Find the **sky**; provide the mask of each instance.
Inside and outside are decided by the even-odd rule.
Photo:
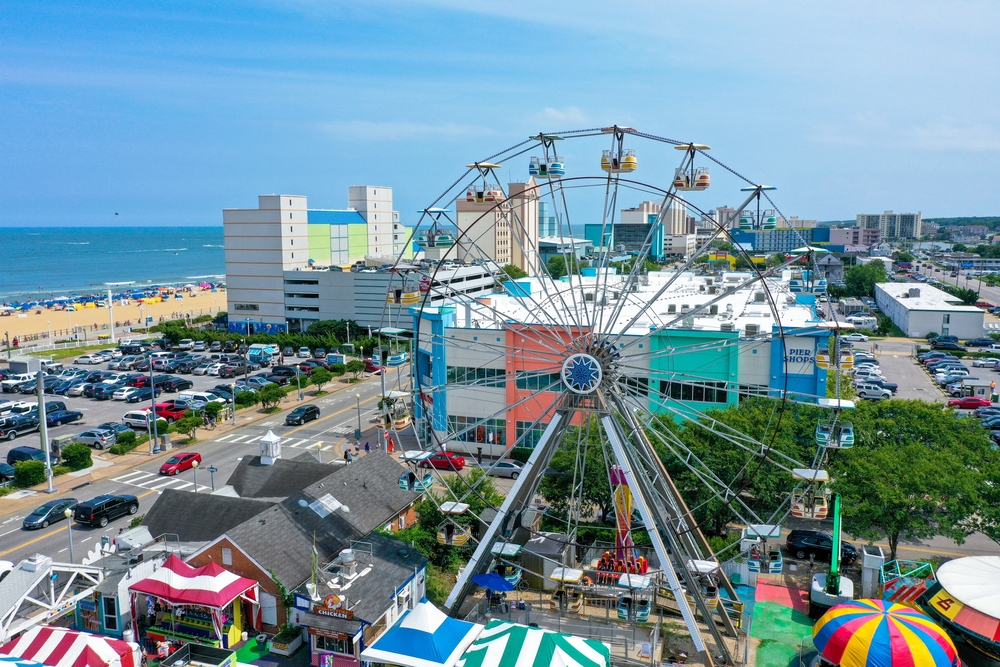
[[[711,145],[713,156],[754,182],[771,184],[784,214],[835,221],[890,209],[938,217],[1000,214],[996,188],[1000,150],[999,4],[994,1],[766,2],[737,0],[524,2],[259,0],[243,2],[5,2],[0,17],[0,226],[123,225],[219,225],[223,208],[255,208],[258,193],[307,194],[311,208],[345,208],[349,184],[390,185],[405,224],[463,174],[465,163],[481,159],[535,134],[620,124],[659,136]],[[741,201],[735,184],[721,181],[699,197],[704,209]],[[673,173],[656,158],[641,178],[666,186]],[[646,156],[670,147],[650,144]]]

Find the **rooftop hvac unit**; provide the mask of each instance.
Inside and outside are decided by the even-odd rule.
[[[705,292],[706,290],[706,285],[702,284],[700,285],[699,286],[699,292]]]
[[[719,309],[718,304],[712,304],[710,307],[710,315],[718,315],[719,311]]]
[[[667,314],[672,314],[676,313],[676,304],[668,304]]]
[[[755,336],[759,334],[759,325],[755,324],[746,324],[745,328],[745,332],[747,337],[751,337]]]
[[[585,302],[593,302],[595,299],[595,293],[591,292],[587,292],[584,294],[584,298]]]
[[[693,328],[694,322],[694,316],[687,316],[682,318],[681,325],[682,328]]]
[[[710,285],[708,288],[708,293],[713,295],[718,293],[718,286],[714,285]]]
[[[765,292],[761,291],[754,291],[754,302],[759,303],[764,303],[766,300]]]
[[[685,313],[691,310],[691,308],[689,304],[683,304],[681,307],[681,313]]]
[[[734,308],[733,304],[727,304],[726,307],[726,312],[730,314],[734,313]]]
[[[726,331],[731,332],[735,330],[734,322],[729,321],[720,323],[720,331]]]
[[[918,288],[910,288],[907,294],[909,298],[919,298],[920,296],[920,289]]]
[[[794,305],[795,303],[795,297],[792,295],[787,295],[785,301],[786,299],[786,304],[790,305]]]
[[[707,285],[711,285],[714,283],[714,279],[712,277],[708,277],[704,280]]]

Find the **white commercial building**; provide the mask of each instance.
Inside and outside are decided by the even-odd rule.
[[[913,213],[895,213],[890,210],[880,214],[857,214],[857,226],[862,229],[879,229],[883,239],[920,239],[922,232],[922,216],[921,212]]]
[[[984,311],[976,307],[962,305],[961,300],[941,290],[922,284],[892,282],[875,284],[875,297],[877,306],[909,337],[925,337],[928,333],[935,332],[941,335],[953,335],[961,339],[982,337],[984,328]]]

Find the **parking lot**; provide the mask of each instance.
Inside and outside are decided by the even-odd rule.
[[[884,376],[899,386],[894,398],[911,399],[919,399],[931,402],[942,402],[946,400],[945,395],[928,374],[917,362],[914,355],[915,345],[908,342],[880,341],[876,343],[858,343],[854,347],[874,352]]]
[[[58,436],[79,433],[105,422],[119,421],[126,412],[148,408],[150,402],[135,403],[113,400],[97,400],[90,398],[46,395],[46,401],[60,401],[66,404],[67,409],[81,412],[84,416],[81,421],[49,428],[48,433],[49,440]],[[218,385],[229,385],[233,381],[214,376],[184,375],[175,374],[175,377],[189,379],[194,385],[191,390],[196,391],[203,391]],[[6,454],[11,448],[24,445],[39,446],[39,436],[37,432],[23,434],[12,441],[5,440],[0,443],[0,461],[6,461]],[[37,400],[34,394],[0,393],[0,400],[22,401],[35,404]],[[71,366],[88,370],[105,370],[108,364],[77,366],[66,362],[67,367]],[[158,402],[176,398],[176,393],[165,392],[157,398]]]

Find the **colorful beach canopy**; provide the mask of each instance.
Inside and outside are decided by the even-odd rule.
[[[955,645],[942,628],[924,614],[910,607],[875,599],[864,599],[846,602],[833,607],[822,616],[813,628],[813,638],[816,648],[825,659],[843,667],[957,667],[961,665]]]
[[[490,622],[482,633],[457,663],[457,667],[611,667],[610,648],[600,641],[517,624],[504,621],[495,620]]]
[[[251,602],[256,604],[258,600],[256,581],[236,575],[213,562],[199,568],[188,565],[175,555],[171,555],[158,570],[148,577],[130,586],[129,590],[133,593],[142,593],[155,596],[172,604],[186,604],[201,605],[216,608],[222,608],[241,596]]]
[[[138,644],[96,635],[49,626],[35,626],[14,640],[0,647],[0,667],[14,667],[15,662],[31,664],[41,663],[50,667],[141,667],[141,654]]]
[[[929,592],[929,607],[953,623],[993,642],[1000,642],[1000,556],[978,556],[961,558],[949,561],[938,568],[937,573],[938,584]]]
[[[360,654],[363,661],[385,663],[402,667],[453,667],[462,654],[483,630],[484,626],[448,617],[424,598],[412,609],[405,612],[390,629]]]

